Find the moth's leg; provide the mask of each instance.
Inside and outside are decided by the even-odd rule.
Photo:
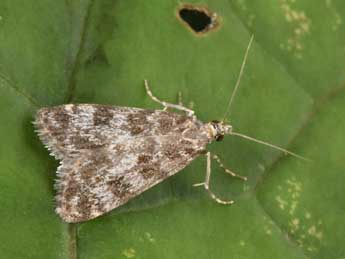
[[[181,110],[187,113],[188,116],[192,116],[194,115],[194,111],[183,106],[184,105],[179,105],[173,104],[163,101],[159,100],[158,98],[153,95],[149,87],[148,82],[147,80],[144,80],[145,88],[148,95],[152,100],[164,106],[164,109],[162,110],[166,110],[169,108],[178,109],[176,110]]]
[[[241,179],[245,181],[247,180],[247,177],[240,175],[237,174],[232,171],[224,166],[224,164],[223,164],[218,156],[214,154],[212,154],[212,159],[216,160],[221,168],[227,173],[234,177]]]
[[[205,182],[194,184],[193,186],[197,187],[198,186],[203,186],[208,193],[211,197],[213,199],[218,203],[222,204],[227,205],[234,203],[232,200],[223,200],[219,198],[211,191],[209,187],[211,171],[211,153],[209,152],[206,153],[207,162],[206,173]]]
[[[180,90],[178,93],[178,105],[183,106],[182,92]]]
[[[193,110],[194,103],[192,102],[191,102],[187,105],[185,106],[183,103],[183,100],[182,93],[180,90],[178,93],[178,103],[181,107],[182,106],[186,107],[187,106],[190,110]]]

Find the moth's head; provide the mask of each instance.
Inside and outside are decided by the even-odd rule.
[[[221,121],[214,120],[209,123],[212,138],[217,141],[221,141],[224,137],[224,135],[229,134],[231,134],[232,130],[232,126],[228,124],[224,124],[224,123],[225,122]]]

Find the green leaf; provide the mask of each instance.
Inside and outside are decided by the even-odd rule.
[[[344,71],[343,67],[345,31],[344,26],[345,2],[332,0],[321,2],[283,0],[279,1],[219,0],[189,3],[216,13],[218,26],[199,36],[178,18],[178,10],[183,5],[177,1],[34,1],[2,0],[0,4],[0,130],[2,138],[0,149],[0,252],[3,258],[189,258],[344,258],[343,242],[345,237],[344,168],[345,119]],[[264,146],[235,137],[227,136],[223,142],[211,144],[209,149],[220,156],[225,166],[250,179],[244,183],[225,174],[215,162],[212,166],[211,189],[222,198],[236,200],[233,206],[223,206],[214,202],[202,188],[193,188],[192,184],[203,181],[205,173],[205,159],[200,157],[184,170],[121,207],[97,219],[79,224],[65,224],[54,212],[54,192],[53,185],[58,162],[51,158],[38,139],[31,124],[36,110],[41,107],[67,103],[96,103],[160,109],[145,93],[142,79],[148,79],[154,94],[163,100],[176,103],[179,91],[186,106],[192,105],[198,117],[205,122],[216,119],[222,120],[238,75],[251,34],[255,36],[238,93],[235,98],[229,119],[234,130],[283,147],[313,160],[305,162]]]

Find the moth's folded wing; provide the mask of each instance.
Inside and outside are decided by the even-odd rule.
[[[37,111],[34,123],[36,127],[36,130],[41,140],[45,145],[57,159],[63,159],[63,158],[71,155],[80,153],[84,150],[93,149],[103,147],[106,143],[106,138],[111,138],[112,134],[109,135],[109,126],[105,124],[111,120],[109,111],[107,115],[103,111],[103,120],[97,114],[97,111],[102,107],[96,108],[91,105],[78,105],[70,104],[58,106],[43,108]],[[110,110],[110,105],[109,108],[105,108],[104,110]],[[103,123],[99,123],[99,121],[103,121]],[[108,116],[107,119],[104,117]]]
[[[114,145],[85,152],[78,157],[74,157],[71,159],[64,159],[58,170],[57,195],[57,212],[66,222],[76,222],[85,221],[101,215],[125,203],[132,198],[179,171],[191,162],[195,157],[201,153],[204,147],[195,142],[187,142],[177,136],[162,136],[158,137],[151,137],[130,141],[123,145],[121,149]]]
[[[77,104],[68,104],[59,106],[40,109],[37,113],[34,123],[41,140],[57,159],[63,159],[64,157],[80,153],[81,151],[102,148],[106,146],[120,144],[132,138],[139,138],[161,134],[166,134],[174,130],[182,130],[187,127],[188,123],[187,117],[178,114],[161,111],[146,110],[142,109],[101,105]]]

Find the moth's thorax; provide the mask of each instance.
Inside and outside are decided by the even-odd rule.
[[[231,134],[232,128],[232,126],[227,124],[224,124],[224,122],[215,120],[212,121],[206,124],[206,128],[208,132],[209,139],[212,141],[214,140],[219,141],[221,141],[226,134]]]

